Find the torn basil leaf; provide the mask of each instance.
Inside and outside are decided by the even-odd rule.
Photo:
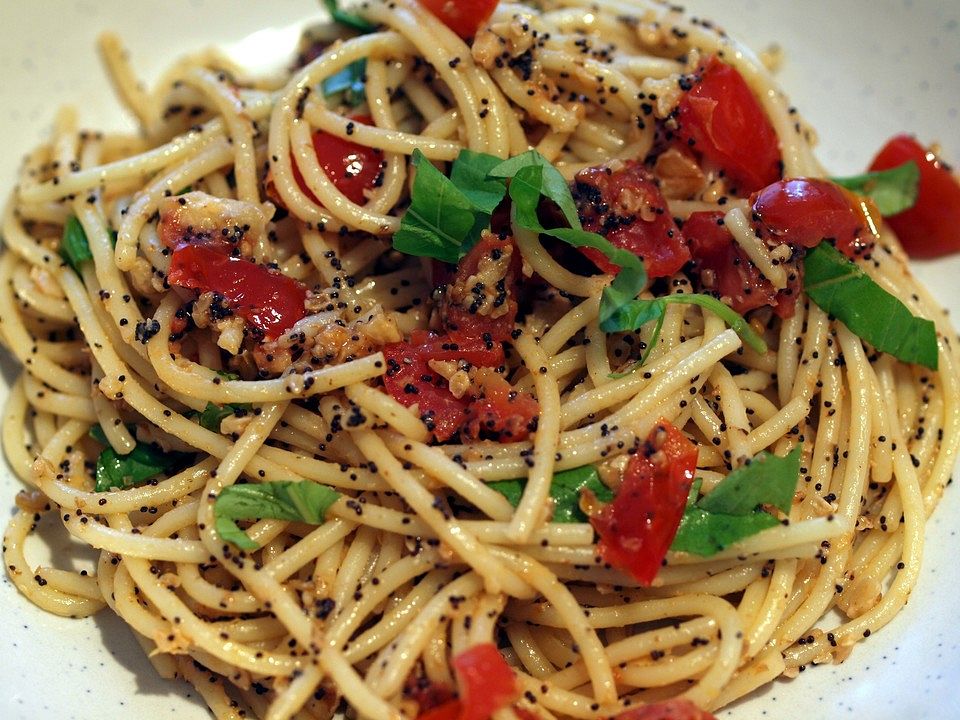
[[[828,243],[822,243],[808,251],[804,259],[804,290],[808,297],[827,313],[843,322],[849,330],[879,351],[888,353],[905,362],[915,363],[933,370],[938,368],[938,344],[935,326],[932,321],[914,316],[902,302],[879,286],[863,270]]]
[[[837,178],[829,178],[832,182],[871,199],[883,217],[897,214],[913,207],[918,197],[920,174],[917,163],[911,160],[901,165],[887,170],[871,172],[849,177]]]
[[[393,238],[393,248],[410,255],[429,257],[454,264],[477,242],[483,229],[489,225],[489,215],[483,212],[448,178],[433,166],[419,150],[414,150],[412,161],[417,170],[412,192],[412,203],[402,218],[400,228]]]
[[[799,477],[802,449],[799,445],[783,458],[764,451],[747,464],[731,472],[707,495],[697,500],[701,483],[699,479],[694,483],[677,533],[671,545],[671,550],[691,553],[702,556],[711,556],[737,542],[768,528],[778,525],[780,521],[760,506],[772,506],[788,514]]]
[[[491,215],[506,195],[507,187],[504,179],[490,176],[490,171],[502,163],[501,159],[495,156],[465,149],[459,153],[451,168],[450,181],[483,213]]]
[[[222,489],[214,504],[215,527],[222,539],[232,543],[245,550],[256,550],[259,546],[235,522],[239,520],[280,519],[318,525],[323,524],[327,510],[340,497],[340,493],[327,486],[311,481],[278,481],[272,482],[233,485]]]
[[[712,296],[701,294],[675,294],[651,299],[636,299],[622,305],[602,329],[608,332],[636,330],[648,322],[656,320],[657,324],[650,342],[641,360],[642,365],[650,351],[655,345],[659,337],[667,304],[687,304],[696,305],[714,313],[739,335],[743,342],[759,354],[767,353],[767,347],[762,337],[754,331],[747,320],[727,305]]]
[[[565,523],[582,523],[589,520],[580,508],[580,499],[582,491],[589,490],[601,502],[612,502],[614,494],[600,479],[595,467],[589,465],[560,472],[554,474],[551,484],[550,495],[554,502],[552,522]],[[520,502],[527,480],[515,479],[488,483],[490,487],[505,496],[510,504],[517,508]]]
[[[535,233],[549,235],[575,247],[590,247],[599,251],[621,269],[610,285],[602,293],[599,317],[601,330],[612,332],[609,328],[623,306],[636,298],[647,282],[647,273],[641,260],[635,254],[615,246],[602,236],[582,229],[570,189],[558,171],[533,150],[525,154],[504,162],[493,169],[492,173],[513,173],[510,179],[509,195],[513,203],[513,221],[523,229]],[[560,208],[571,227],[548,229],[539,222],[538,209],[542,197],[551,200]],[[527,161],[520,163],[515,162],[528,156]]]
[[[96,468],[95,492],[104,492],[114,488],[121,489],[138,486],[160,474],[172,475],[186,467],[191,463],[194,457],[192,453],[165,452],[159,446],[138,441],[129,454],[121,455],[113,449],[100,426],[95,424],[88,433],[93,439],[105,446],[98,457]],[[135,430],[131,426],[131,434]]]
[[[200,425],[206,429],[219,434],[221,423],[225,418],[239,414],[242,415],[248,413],[251,409],[251,405],[247,403],[232,404],[228,404],[221,406],[208,402],[206,407],[198,416]]]

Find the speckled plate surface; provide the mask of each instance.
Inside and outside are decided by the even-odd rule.
[[[693,11],[712,18],[756,49],[778,41],[787,53],[780,79],[792,100],[821,136],[820,158],[836,173],[859,171],[886,138],[903,129],[942,143],[948,156],[960,164],[960,4],[950,1],[809,0],[805,2],[732,0],[722,3],[697,0],[687,3]],[[318,13],[312,0],[277,0],[256,3],[225,0],[168,0],[161,4],[118,0],[36,0],[26,3],[1,0],[0,15],[0,191],[5,197],[22,154],[45,135],[59,102],[78,105],[84,127],[128,128],[130,124],[120,113],[97,63],[94,38],[103,29],[121,30],[132,49],[135,65],[147,79],[154,76],[178,54],[213,43],[233,49],[238,60],[260,66],[282,55],[295,33],[281,30]],[[846,664],[811,669],[792,681],[779,681],[719,715],[734,720],[769,718],[960,718],[960,564],[956,563],[960,508],[958,488],[950,488],[928,527],[925,566],[909,606],[891,624],[856,649]],[[7,720],[101,720],[117,718],[204,718],[208,714],[184,684],[159,681],[124,624],[107,611],[90,620],[71,621],[44,614],[23,600],[4,576],[0,582],[0,718]],[[960,256],[916,266],[916,271],[945,305],[960,314]],[[51,526],[49,535],[58,566],[89,567],[91,555],[73,545]],[[0,513],[5,524],[18,484],[6,467],[0,467]],[[0,396],[15,373],[11,363],[3,362]],[[43,548],[31,547],[32,562],[43,559]]]

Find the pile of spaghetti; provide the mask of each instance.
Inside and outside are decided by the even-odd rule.
[[[812,136],[757,58],[710,25],[668,6],[631,1],[515,4],[369,0],[306,32],[298,59],[282,78],[255,79],[213,51],[181,59],[148,91],[137,81],[117,38],[105,35],[101,48],[117,92],[141,125],[136,136],[81,131],[72,109],[59,112],[52,139],[29,154],[1,224],[0,337],[25,368],[11,390],[1,432],[9,464],[26,485],[4,539],[4,565],[23,596],[48,611],[77,618],[108,608],[126,621],[160,673],[192,681],[216,717],[327,718],[339,707],[376,720],[643,717],[651,707],[695,719],[807,665],[839,662],[902,608],[919,574],[924,526],[955,464],[960,418],[956,339],[937,303],[915,281],[884,218],[916,202],[918,166],[912,163],[860,178],[828,181],[812,154]],[[44,512],[55,513],[71,536],[101,551],[95,574],[31,566],[23,543]]]

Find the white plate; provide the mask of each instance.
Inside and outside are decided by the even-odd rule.
[[[960,163],[960,138],[957,133],[960,98],[960,7],[956,2],[784,1],[736,0],[720,4],[696,0],[690,9],[714,19],[757,50],[776,40],[787,51],[780,79],[795,104],[817,130],[822,141],[820,158],[836,173],[859,171],[886,138],[905,129],[942,143],[948,156]],[[131,126],[118,112],[96,58],[93,41],[103,29],[121,30],[131,47],[135,65],[148,78],[156,76],[176,55],[210,44],[226,45],[256,33],[239,48],[240,59],[256,65],[281,52],[294,35],[275,31],[317,14],[317,5],[309,0],[273,0],[268,3],[238,3],[227,0],[167,0],[163,3],[131,3],[125,0],[5,2],[0,3],[0,118],[0,189],[5,196],[20,157],[46,134],[57,103],[79,105],[83,126],[114,129]],[[960,719],[960,567],[955,558],[960,506],[957,490],[950,488],[928,528],[924,571],[910,604],[892,623],[856,649],[846,664],[809,669],[794,681],[780,681],[720,716],[734,720],[788,717],[897,719],[931,717]],[[160,682],[123,624],[107,611],[90,620],[71,621],[44,614],[20,598],[4,574],[0,586],[0,718],[11,720],[208,717],[184,684]],[[917,271],[945,305],[960,313],[960,257],[917,266]],[[9,508],[19,483],[0,467],[0,503]],[[58,563],[85,562],[65,540],[57,546]]]

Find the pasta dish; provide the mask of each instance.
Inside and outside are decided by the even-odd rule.
[[[714,24],[655,1],[368,0],[342,7],[329,0],[330,21],[306,30],[288,69],[274,76],[253,76],[214,50],[183,57],[147,89],[119,37],[105,33],[99,47],[117,95],[139,124],[136,135],[82,130],[76,109],[60,109],[50,139],[27,155],[1,221],[0,341],[24,368],[12,387],[2,424],[3,453],[24,486],[4,535],[4,565],[23,597],[66,618],[112,611],[125,621],[161,676],[191,682],[216,718],[325,720],[337,713],[376,720],[703,719],[776,679],[842,660],[902,609],[920,574],[925,525],[951,476],[960,443],[960,380],[956,331],[906,262],[960,247],[960,190],[938,153],[905,134],[891,139],[862,176],[832,178],[814,157],[815,135],[773,80],[774,57],[754,55]],[[24,551],[25,540],[48,512],[76,539],[100,552],[95,573],[36,567]]]

